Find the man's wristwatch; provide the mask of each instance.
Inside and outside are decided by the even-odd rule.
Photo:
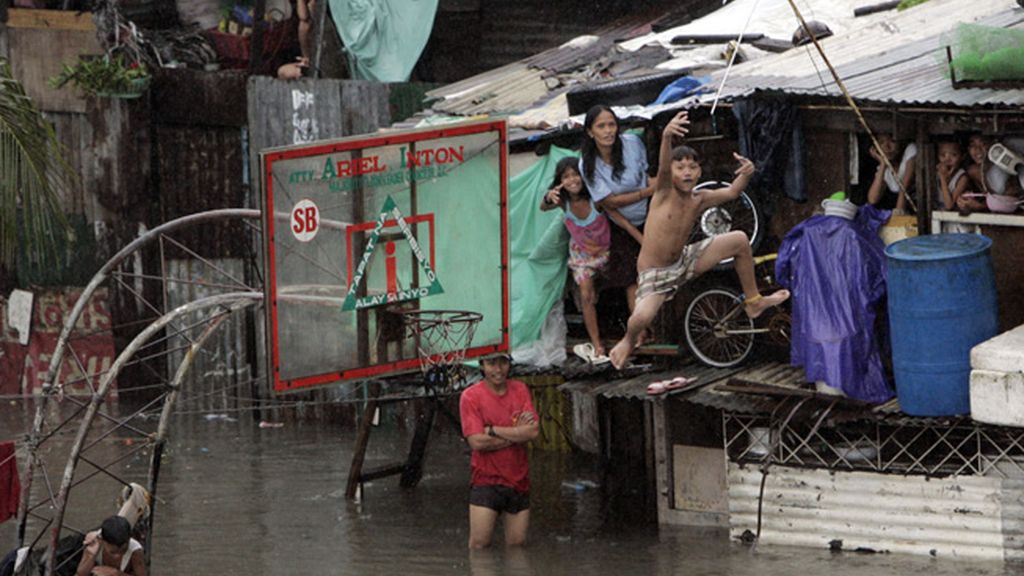
[[[488,425],[486,429],[486,431],[487,435],[493,437],[497,437],[497,435],[494,430],[493,425]]]

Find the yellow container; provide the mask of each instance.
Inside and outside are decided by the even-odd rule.
[[[888,245],[894,242],[908,238],[918,236],[917,217],[912,215],[893,215],[890,219],[880,230],[879,234],[885,244]]]

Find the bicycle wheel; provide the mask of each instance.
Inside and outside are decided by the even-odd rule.
[[[763,222],[757,207],[753,200],[746,192],[742,192],[738,198],[704,210],[698,217],[690,236],[689,243],[698,242],[702,240],[736,230],[744,231],[753,250],[756,250],[763,234]],[[727,186],[727,182],[704,182],[697,186],[697,190]],[[734,258],[728,258],[720,263],[715,269],[719,269],[730,264]]]
[[[687,345],[696,358],[702,363],[711,367],[726,368],[738,365],[750,354],[754,343],[754,323],[741,308],[742,301],[739,295],[731,290],[720,288],[712,288],[699,294],[692,300],[687,308],[684,320],[684,332]]]

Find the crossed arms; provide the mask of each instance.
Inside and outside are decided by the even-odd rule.
[[[466,438],[471,450],[482,451],[490,451],[499,450],[514,445],[528,442],[536,438],[539,433],[539,426],[535,415],[531,412],[523,412],[516,417],[513,426],[494,426],[488,425],[484,432],[470,435]],[[486,429],[493,430],[494,436],[487,434]]]

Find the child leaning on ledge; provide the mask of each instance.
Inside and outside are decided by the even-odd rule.
[[[938,196],[938,205],[944,210],[954,210],[958,205],[958,201],[968,189],[969,179],[963,166],[964,154],[959,142],[951,139],[937,142],[937,154],[938,162],[936,169],[939,185]]]

